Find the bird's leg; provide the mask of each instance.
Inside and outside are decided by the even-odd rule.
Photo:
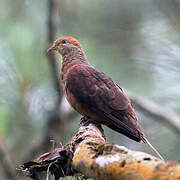
[[[100,129],[102,133],[104,138],[105,138],[104,133],[104,131],[100,123],[99,123],[93,119],[88,116],[84,115],[86,116],[83,116],[80,120],[80,126],[87,126],[91,123],[95,125],[99,128],[99,131]]]
[[[84,115],[86,116],[83,116],[80,120],[80,125],[87,126],[88,126],[90,123],[95,124],[99,126],[100,124],[96,121],[88,116]]]

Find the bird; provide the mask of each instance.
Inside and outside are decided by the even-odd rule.
[[[108,76],[102,72],[96,69],[91,65],[89,64],[85,53],[79,41],[73,37],[65,36],[59,38],[53,42],[51,46],[47,50],[47,54],[53,51],[57,51],[62,57],[62,64],[61,68],[60,77],[63,89],[65,93],[66,98],[71,106],[78,112],[82,115],[88,117],[92,118],[96,122],[106,126],[117,132],[126,136],[135,141],[139,142],[143,142],[149,145],[156,154],[164,161],[163,157],[160,154],[147,139],[141,129],[139,125],[138,120],[133,107],[130,100],[122,88],[117,84]]]

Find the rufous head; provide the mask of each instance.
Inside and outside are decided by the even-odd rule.
[[[54,50],[59,52],[61,55],[65,55],[69,53],[72,49],[81,48],[81,46],[79,42],[75,38],[71,37],[61,37],[56,40],[54,42],[50,48],[48,48],[47,52],[50,53],[48,52],[54,51]]]

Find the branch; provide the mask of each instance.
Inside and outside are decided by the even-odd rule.
[[[160,122],[165,123],[170,127],[177,133],[180,133],[180,117],[178,116],[170,110],[166,110],[162,108],[158,105],[146,99],[145,99],[138,97],[131,93],[128,93],[128,97],[130,98],[132,103],[136,108],[140,110],[140,112],[144,113],[152,117],[154,117],[154,119]]]
[[[47,36],[47,45],[49,48],[49,46],[55,39],[56,29],[55,16],[57,8],[56,5],[55,0],[48,0],[47,3],[48,10],[48,14],[47,21],[48,21],[47,26],[48,31]],[[57,101],[58,105],[60,101],[61,101],[62,93],[61,87],[59,79],[59,73],[57,67],[58,67],[57,64],[56,59],[54,53],[49,53],[48,56],[49,63],[51,70],[52,75],[54,84],[55,85],[55,89],[57,92],[58,98],[58,103]]]
[[[38,161],[35,162],[33,161],[26,163],[20,166],[20,171],[25,173],[28,176],[34,179],[38,174],[42,172],[49,171],[55,176],[55,180],[68,175],[74,175],[77,173],[81,173],[86,176],[92,178],[100,180],[116,179],[137,180],[147,180],[154,179],[152,180],[163,179],[175,179],[180,178],[180,165],[175,162],[169,161],[165,162],[155,157],[150,155],[143,152],[133,151],[126,148],[122,146],[115,145],[105,142],[105,137],[102,129],[100,125],[99,125],[92,121],[94,120],[83,117],[81,118],[80,127],[78,132],[72,139],[70,143],[65,146],[61,148],[54,148],[52,152],[47,153],[41,156]]]
[[[73,117],[74,113],[72,111],[67,115],[68,114],[63,115],[64,113],[61,107],[59,106],[62,106],[61,100],[62,102],[62,92],[60,84],[59,76],[59,72],[56,59],[54,53],[49,53],[47,57],[51,71],[53,81],[56,93],[57,93],[57,101],[55,107],[49,112],[48,113],[49,116],[44,128],[42,137],[40,141],[31,148],[27,156],[26,155],[26,160],[28,160],[34,158],[38,153],[42,153],[46,151],[50,148],[50,143],[49,143],[51,139],[55,139],[55,137],[64,135],[65,128],[66,122],[65,124],[65,119]],[[56,32],[56,27],[55,16],[57,11],[57,7],[56,3],[58,3],[54,0],[47,0],[47,48],[54,41]]]
[[[77,115],[77,112],[72,109],[72,108],[67,101],[65,97],[66,96],[63,96],[60,104],[60,108],[56,110],[58,111],[47,113],[49,114],[48,121],[45,128],[44,128],[42,137],[40,141],[39,141],[31,148],[26,156],[25,161],[29,161],[30,159],[34,158],[39,154],[46,152],[51,147],[50,140],[55,139],[56,136],[63,137],[65,129],[66,124],[71,120]],[[56,139],[57,141],[57,138]]]

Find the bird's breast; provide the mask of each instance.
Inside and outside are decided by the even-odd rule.
[[[71,74],[72,75],[73,73],[74,77],[76,75],[74,71],[74,69],[75,69],[79,66],[81,66],[81,62],[75,61],[66,61],[62,63],[62,69],[61,67],[60,77],[63,88],[65,88],[65,84],[67,80],[69,75]]]
[[[82,115],[85,115],[90,117],[96,120],[98,121],[96,122],[100,122],[99,123],[104,121],[105,120],[101,117],[96,113],[95,113],[88,108],[85,104],[80,103],[68,89],[66,86],[65,91],[66,98],[72,107],[78,112]]]

